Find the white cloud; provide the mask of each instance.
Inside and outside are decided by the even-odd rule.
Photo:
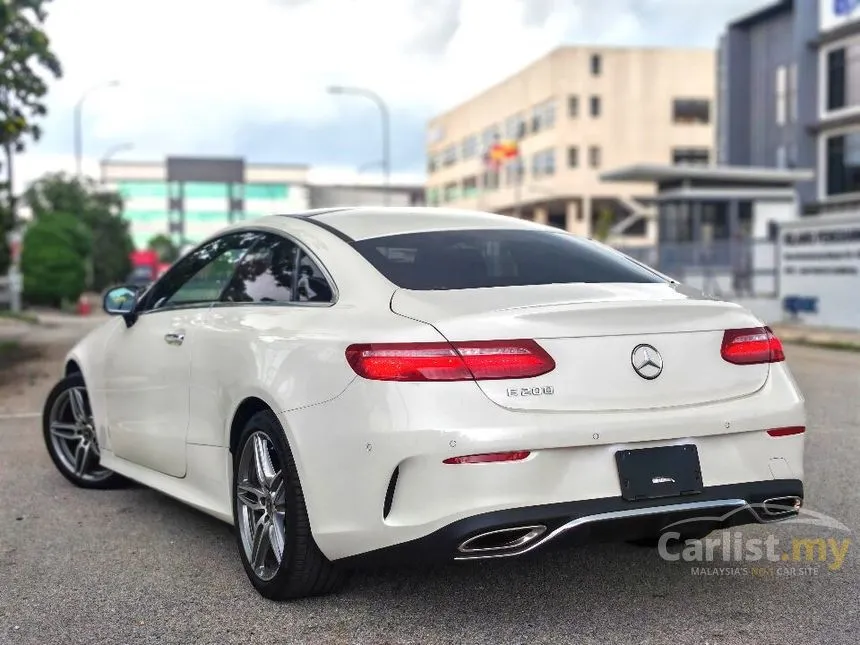
[[[91,94],[85,104],[85,141],[134,141],[140,153],[154,158],[179,151],[191,153],[203,143],[219,139],[230,142],[246,123],[299,122],[332,122],[362,99],[327,95],[325,87],[333,83],[372,87],[396,109],[428,116],[463,101],[565,41],[634,44],[653,41],[657,33],[667,46],[690,39],[689,21],[696,20],[700,31],[711,13],[714,17],[699,39],[710,45],[726,20],[763,0],[725,0],[717,3],[671,0],[53,0],[47,28],[66,71],[63,79],[53,85],[46,127],[69,132],[52,138],[54,148],[67,141],[71,153],[73,107],[86,89],[115,78],[121,86]],[[48,144],[38,146],[19,163],[21,179],[27,179],[26,168],[42,168],[60,160],[40,153]],[[88,158],[86,168],[95,172],[98,163]]]
[[[128,135],[168,137],[190,142],[230,131],[232,125],[243,119],[330,120],[349,106],[326,94],[326,85],[342,83],[371,87],[399,108],[438,109],[473,92],[555,46],[564,36],[565,20],[555,20],[539,27],[522,27],[522,0],[468,0],[444,5],[459,12],[460,27],[441,57],[414,51],[413,45],[425,28],[414,0],[313,0],[290,7],[270,0],[55,0],[47,27],[67,72],[56,86],[51,101],[54,109],[69,110],[87,87],[117,78],[122,86],[92,95],[86,102],[86,112],[96,118],[92,127],[95,135],[117,137]]]

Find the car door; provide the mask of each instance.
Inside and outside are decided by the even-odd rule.
[[[346,384],[337,378],[317,379],[312,384],[302,364],[316,346],[301,334],[314,327],[335,300],[333,284],[329,276],[304,248],[285,235],[267,233],[244,257],[220,302],[212,307],[200,335],[205,336],[207,349],[214,359],[204,365],[195,363],[191,396],[191,426],[189,430],[189,443],[220,446],[224,440],[225,419],[229,417],[233,406],[257,387],[281,400],[291,400],[297,405],[325,400],[342,391]],[[332,363],[343,362],[339,356],[331,356]]]
[[[205,323],[209,307],[220,298],[239,261],[259,235],[254,233],[235,233],[216,239],[189,253],[144,294],[135,310],[138,318],[130,325],[117,325],[106,344],[104,366],[105,400],[109,447],[116,456],[133,463],[175,477],[183,477],[186,472],[186,436],[189,423],[189,399],[192,358],[198,350],[198,332]]]

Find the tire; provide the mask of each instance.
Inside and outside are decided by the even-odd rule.
[[[129,483],[125,478],[101,466],[95,428],[84,379],[80,374],[73,374],[60,380],[49,393],[43,409],[43,438],[49,454],[55,466],[64,477],[78,487],[90,489],[110,489],[124,487]]]
[[[250,581],[261,595],[271,600],[284,600],[329,594],[341,588],[347,579],[348,573],[330,562],[320,551],[313,538],[301,485],[293,457],[278,419],[270,410],[256,413],[243,428],[234,457],[232,498],[235,532],[240,558]],[[261,539],[260,557],[255,559],[255,541]],[[263,464],[265,484],[261,485],[258,464]],[[262,463],[255,460],[255,449],[263,451]],[[277,558],[278,545],[281,551],[281,559]],[[272,547],[273,539],[280,542]]]

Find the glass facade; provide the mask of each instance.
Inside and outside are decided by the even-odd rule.
[[[162,198],[167,199],[168,195],[179,196],[179,185],[175,183],[169,186],[166,182],[150,181],[123,181],[117,183],[117,190],[125,199],[148,198]],[[244,195],[246,200],[259,199],[287,199],[289,195],[289,186],[282,184],[272,184],[256,183],[244,185]],[[186,199],[196,199],[227,198],[228,190],[228,184],[206,183],[195,183],[191,182],[184,185],[184,194]]]
[[[228,198],[230,189],[228,184],[201,182],[190,182],[181,186],[175,182],[151,181],[117,181],[116,190],[124,197],[125,205],[123,215],[130,223],[132,236],[136,247],[145,248],[152,237],[169,231],[168,198],[184,196],[185,234],[188,242],[197,242],[230,223],[229,202]],[[293,207],[289,202],[302,196],[293,194],[289,185],[281,183],[253,183],[234,187],[234,195],[244,198],[244,212],[234,216],[250,219],[272,214]],[[303,209],[307,205],[303,203],[294,207]]]

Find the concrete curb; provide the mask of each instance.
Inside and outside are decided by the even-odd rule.
[[[847,330],[831,330],[792,325],[771,325],[774,332],[782,341],[786,343],[840,350],[860,352],[860,333]]]

